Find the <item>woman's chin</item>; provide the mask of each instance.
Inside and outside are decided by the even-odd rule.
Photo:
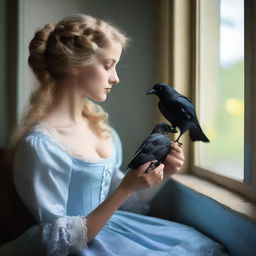
[[[100,102],[98,103],[102,102],[105,102],[107,98],[107,95],[104,95],[100,97],[87,97],[90,99],[96,102]]]

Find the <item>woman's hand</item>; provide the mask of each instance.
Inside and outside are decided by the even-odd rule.
[[[157,184],[161,182],[163,179],[163,174],[164,164],[161,164],[158,166],[153,170],[149,171],[149,173],[144,173],[144,172],[150,164],[150,162],[147,162],[138,168],[134,170],[130,170],[123,179],[119,187],[131,193],[138,191],[145,188],[152,187]]]
[[[161,164],[153,170],[148,173],[143,173],[151,163],[149,162],[134,170],[130,170],[125,176],[120,184],[116,190],[105,200],[96,208],[86,216],[88,233],[87,234],[89,243],[98,233],[113,214],[129,197],[132,193],[137,191],[141,189],[151,187],[163,180],[163,171],[165,165]]]
[[[164,168],[164,178],[168,177],[173,174],[178,172],[181,168],[184,162],[184,156],[182,148],[179,145],[178,147],[178,143],[172,143],[172,148],[166,159],[164,163],[165,167]]]

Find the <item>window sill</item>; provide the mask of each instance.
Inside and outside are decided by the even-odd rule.
[[[216,201],[231,210],[255,223],[256,223],[256,205],[241,195],[211,182],[201,178],[194,175],[186,174],[176,174],[172,176],[173,180],[199,193]]]

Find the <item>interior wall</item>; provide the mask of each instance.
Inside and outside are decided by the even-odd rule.
[[[5,5],[5,1],[0,1],[0,32],[1,36],[0,45],[0,56],[1,54],[0,63],[0,147],[4,146],[6,142],[6,135],[7,129],[6,124],[7,126],[6,118],[7,120],[6,109],[6,102],[5,71],[5,60],[6,56],[5,52],[6,46],[6,41],[4,36],[6,32],[6,26]]]

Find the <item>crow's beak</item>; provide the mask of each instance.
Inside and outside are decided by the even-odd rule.
[[[157,93],[156,92],[155,89],[150,89],[152,90],[147,91],[146,95],[153,94]]]

